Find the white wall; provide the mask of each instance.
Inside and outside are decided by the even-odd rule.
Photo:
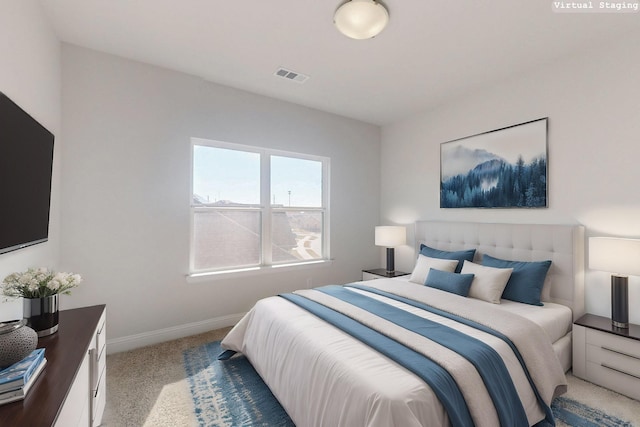
[[[108,337],[112,342],[131,337],[246,312],[259,298],[307,286],[308,278],[315,285],[359,280],[361,269],[375,266],[378,252],[373,243],[373,231],[379,217],[380,128],[371,125],[203,81],[199,78],[65,44],[63,48],[63,133],[65,138],[63,175],[61,264],[69,270],[81,273],[86,280],[66,302],[73,306],[107,303]],[[330,266],[256,276],[188,284],[185,279],[188,269],[189,222],[190,140],[192,136],[331,157],[331,254],[334,261]]]
[[[0,255],[0,281],[9,273],[25,270],[29,267],[45,266],[55,268],[58,260],[59,236],[60,153],[61,146],[60,129],[61,114],[60,107],[60,44],[46,19],[37,0],[0,1],[0,90],[48,129],[55,135],[54,162],[54,175],[52,185],[52,200],[49,235],[48,242],[16,251]],[[4,298],[0,296],[0,321],[14,319],[22,317],[22,305],[21,300],[3,303]]]
[[[383,128],[381,154],[381,223],[410,223],[418,219],[521,223],[578,223],[586,226],[587,236],[619,236],[640,238],[640,166],[640,58],[637,47],[640,36],[637,32],[610,44],[597,47],[533,70],[529,73],[478,92],[435,109]],[[522,210],[439,209],[439,143],[543,117],[549,117],[548,152],[549,174],[549,208]],[[610,316],[610,297],[609,274],[587,270],[586,279],[586,307],[588,312],[605,316]],[[640,278],[633,276],[630,280],[630,321],[640,324]],[[413,241],[396,251],[396,268],[411,271],[414,254],[412,249]]]

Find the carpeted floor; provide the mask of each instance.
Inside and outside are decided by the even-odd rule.
[[[107,355],[107,402],[102,425],[112,427],[181,427],[198,426],[194,413],[193,403],[186,378],[184,364],[183,351],[209,342],[221,340],[231,328],[226,328],[126,352]]]
[[[127,352],[107,356],[107,405],[102,425],[112,427],[145,426],[198,426],[189,382],[186,378],[183,351],[219,340],[230,330],[227,328]],[[628,422],[627,426],[640,426],[640,402],[625,397],[568,375],[569,392],[562,397],[577,402]],[[570,425],[558,422],[559,427]]]

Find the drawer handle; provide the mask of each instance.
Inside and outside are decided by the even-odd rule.
[[[613,349],[603,346],[600,347],[604,350],[605,350],[622,355],[639,360],[640,360],[640,357],[627,353],[617,350]]]
[[[625,375],[633,377],[637,379],[640,379],[640,376],[621,370],[620,369],[609,366],[603,363],[601,363],[601,366],[608,369],[621,373]]]

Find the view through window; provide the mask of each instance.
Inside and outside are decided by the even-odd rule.
[[[325,232],[328,228],[328,178],[329,162],[328,158],[276,151],[255,147],[204,140],[194,138],[192,146],[192,200],[191,273],[305,262],[328,258],[328,246]]]

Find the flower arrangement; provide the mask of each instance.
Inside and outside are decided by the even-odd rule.
[[[70,294],[70,290],[78,286],[82,281],[81,276],[73,273],[55,272],[46,268],[29,268],[27,271],[19,273],[13,273],[5,277],[2,286],[2,293],[7,297],[40,298],[51,296],[57,294]]]

